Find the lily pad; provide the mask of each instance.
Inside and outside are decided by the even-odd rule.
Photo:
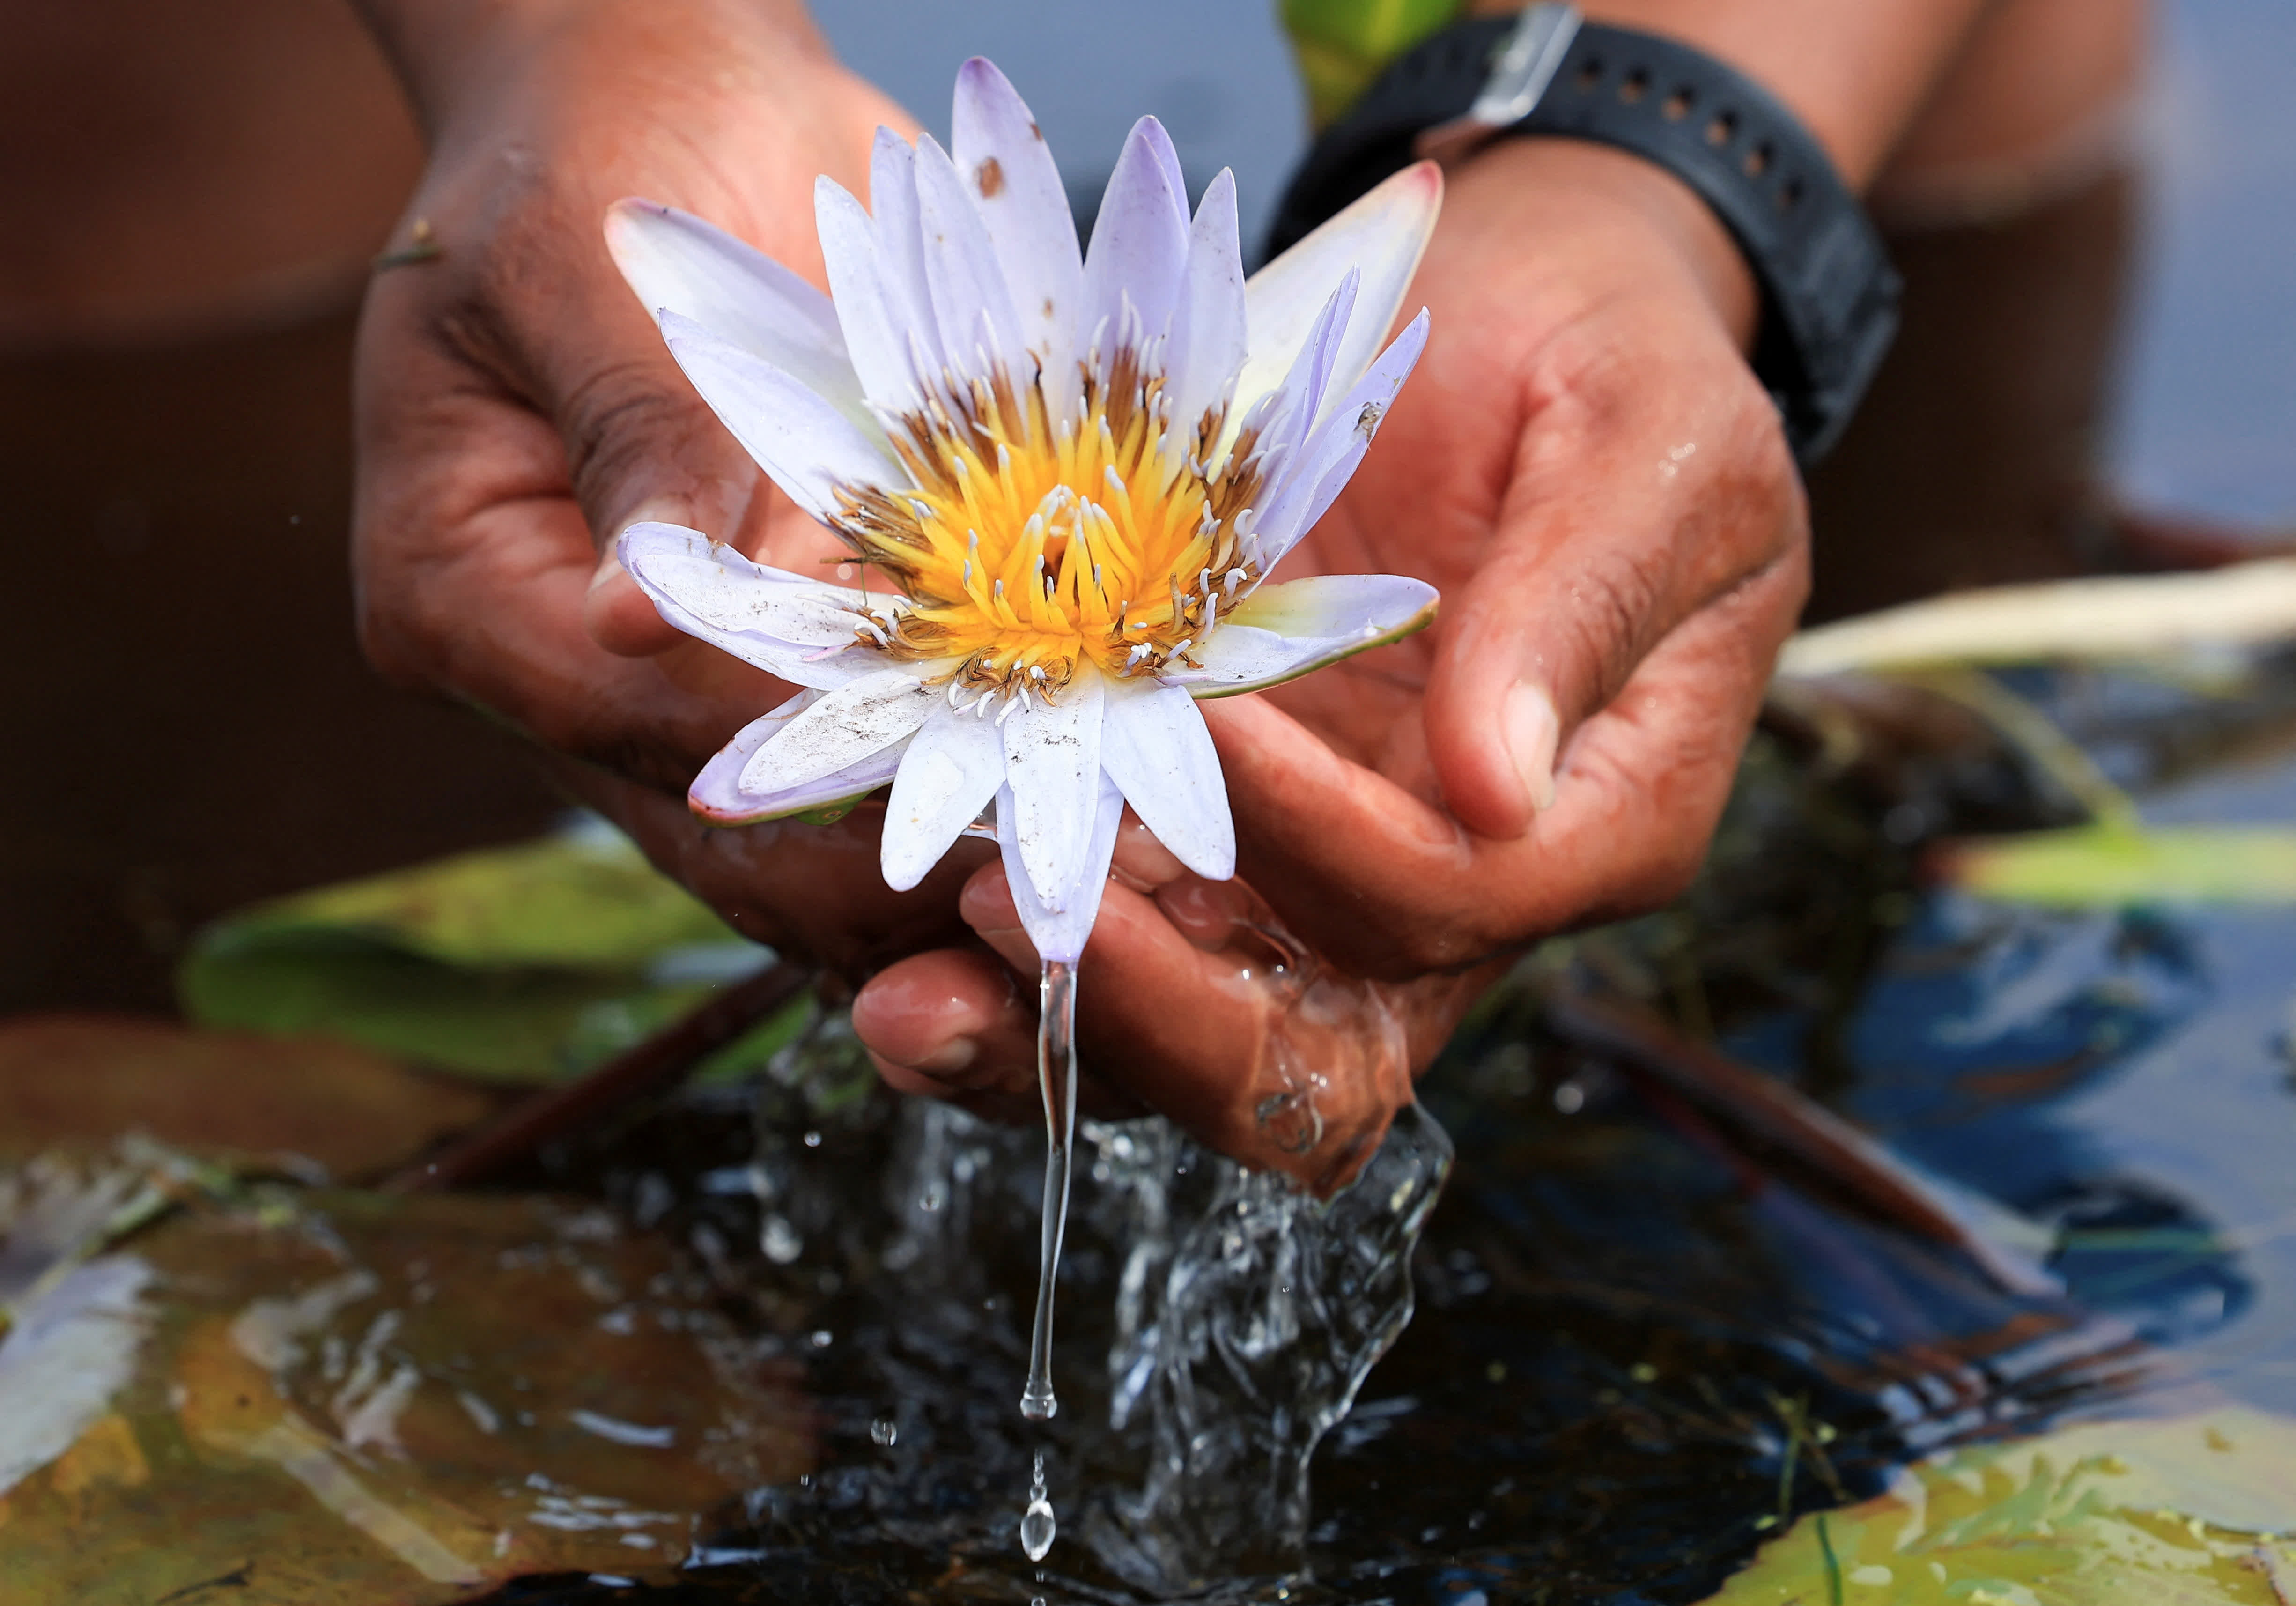
[[[127,1606],[212,1596],[251,1606],[420,1606],[463,1599],[504,1578],[537,1572],[661,1573],[686,1558],[708,1514],[748,1487],[793,1479],[814,1465],[813,1427],[796,1371],[734,1330],[711,1302],[712,1285],[657,1240],[626,1233],[601,1212],[545,1200],[455,1196],[398,1200],[278,1189],[230,1201],[201,1200],[47,1285],[0,1348],[0,1575],[11,1606]]]
[[[2296,831],[2266,828],[2218,827],[2134,830],[2108,824],[1949,843],[1938,849],[1933,866],[1947,881],[1984,897],[2008,901],[2072,908],[2120,907],[2156,903],[2282,904],[2296,902]]]
[[[52,1145],[101,1143],[137,1131],[208,1159],[278,1165],[316,1164],[335,1176],[357,1177],[403,1162],[438,1139],[483,1120],[497,1102],[479,1089],[411,1070],[370,1051],[319,1037],[270,1037],[245,1032],[199,1031],[160,1021],[56,1016],[0,1023],[0,1159],[22,1159]]]
[[[2230,1407],[2178,1420],[2085,1424],[2013,1444],[1971,1448],[1910,1469],[1890,1493],[1853,1508],[1804,1517],[1713,1598],[1709,1606],[1781,1606],[1841,1602],[1856,1606],[2045,1606],[2127,1602],[2156,1606],[2282,1606],[2296,1595],[2296,1487],[2287,1471],[2296,1461],[2296,1422],[2256,1411]]]
[[[477,852],[258,906],[222,921],[198,937],[177,977],[184,1011],[201,1022],[269,1033],[326,1033],[405,1059],[489,1080],[529,1083],[574,1077],[692,1010],[718,987],[771,962],[770,953],[740,938],[676,883],[655,872],[627,840],[599,823],[586,822],[537,842]],[[717,1056],[718,1065],[752,1065],[788,1035],[795,1014]]]

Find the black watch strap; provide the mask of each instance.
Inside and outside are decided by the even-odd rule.
[[[1561,60],[1544,63],[1528,114],[1494,133],[1574,136],[1628,150],[1660,166],[1695,190],[1729,230],[1760,285],[1764,305],[1752,366],[1777,403],[1796,457],[1807,466],[1833,444],[1866,389],[1896,332],[1900,281],[1874,228],[1815,139],[1775,97],[1742,74],[1693,48],[1657,36],[1594,23],[1576,23],[1575,33],[1552,36]],[[1286,193],[1271,234],[1270,253],[1283,250],[1389,175],[1414,161],[1427,131],[1456,125],[1476,105],[1504,52],[1526,49],[1529,20],[1497,16],[1463,22],[1432,37],[1394,61],[1357,103],[1318,139]]]

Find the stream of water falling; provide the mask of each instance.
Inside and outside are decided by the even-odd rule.
[[[1050,1373],[1056,1280],[1065,1230],[1072,1171],[1077,1069],[1074,1044],[1076,973],[1072,963],[1046,961],[1042,968],[1037,1055],[1038,1081],[1046,1120],[1047,1148],[1043,1193],[1039,1280],[1032,1327],[1029,1371],[1021,1402],[1021,1415],[1032,1421],[1050,1420],[1057,1412],[1057,1400]],[[1041,1480],[1032,1499],[1041,1498]]]

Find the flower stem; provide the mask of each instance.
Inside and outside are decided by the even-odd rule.
[[[1046,1118],[1048,1146],[1043,1199],[1040,1277],[1032,1332],[1029,1370],[1020,1407],[1025,1418],[1040,1421],[1053,1417],[1058,1407],[1050,1373],[1055,1286],[1070,1190],[1074,1130],[1077,1070],[1074,1041],[1076,975],[1072,962],[1046,961],[1042,969],[1037,1058],[1039,1084]]]

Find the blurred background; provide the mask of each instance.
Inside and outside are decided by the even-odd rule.
[[[342,0],[142,0],[132,13],[54,1],[16,9],[0,68],[0,462],[13,607],[0,647],[0,1008],[168,1009],[171,970],[189,935],[222,911],[274,894],[534,832],[562,809],[514,742],[465,712],[393,693],[370,677],[352,642],[347,560],[349,356],[358,294],[422,161],[397,91]],[[1988,209],[1897,205],[1897,250],[1910,283],[1905,332],[1865,416],[1815,486],[1821,569],[1814,617],[1988,579],[2212,561],[2284,540],[2296,520],[2295,103],[2278,81],[2296,53],[2296,11],[2279,0],[2163,0],[2136,112],[2059,185]],[[945,132],[951,68],[975,51],[997,58],[1033,102],[1086,212],[1128,124],[1151,109],[1168,121],[1193,186],[1234,166],[1249,237],[1257,234],[1306,138],[1304,102],[1272,6],[1176,0],[1160,4],[822,0],[816,9],[839,51]]]

